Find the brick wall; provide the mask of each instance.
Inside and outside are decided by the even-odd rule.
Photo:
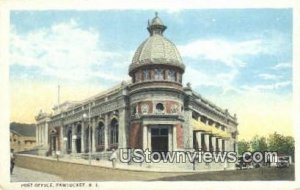
[[[177,141],[177,148],[183,148],[183,129],[181,124],[176,124],[176,131],[177,135],[176,133]]]
[[[140,124],[141,123],[132,123],[130,129],[130,135],[129,140],[130,142],[129,141],[130,148],[142,148],[142,128]]]

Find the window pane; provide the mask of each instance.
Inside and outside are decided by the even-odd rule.
[[[155,69],[155,79],[158,80],[163,80],[163,70],[161,69]]]
[[[168,129],[166,128],[162,128],[160,131],[160,135],[168,135]]]
[[[157,128],[152,128],[151,130],[151,134],[154,135],[159,135],[159,129]]]
[[[149,70],[144,70],[144,80],[149,80],[150,79]]]

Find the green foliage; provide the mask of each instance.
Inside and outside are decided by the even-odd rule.
[[[270,135],[268,139],[269,141],[269,150],[271,151],[275,151],[279,153],[280,154],[285,154],[294,156],[295,145],[294,144],[295,142],[293,137],[289,136],[284,136],[277,133],[273,133],[275,134]]]
[[[250,143],[244,140],[240,141],[238,143],[238,153],[241,154],[244,152],[251,150],[250,149]]]
[[[257,135],[255,136],[254,136],[250,142],[251,146],[251,149],[253,152],[258,151],[262,152],[268,150],[268,146],[267,141],[265,137],[260,137]]]
[[[286,136],[276,133],[269,135],[268,139],[265,137],[261,137],[257,135],[255,136],[249,141],[242,140],[238,142],[238,148],[239,154],[241,154],[246,151],[253,151],[251,152],[260,151],[262,152],[267,151],[275,151],[279,153],[279,154],[290,155],[294,158],[295,144],[294,138],[290,136]]]

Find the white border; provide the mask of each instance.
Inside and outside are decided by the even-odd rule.
[[[2,0],[0,3],[0,110],[0,122],[1,132],[0,139],[1,144],[0,155],[0,189],[16,189],[19,187],[18,183],[10,183],[9,168],[9,119],[10,115],[9,82],[8,58],[9,14],[11,10],[93,10],[116,9],[157,9],[155,10],[167,9],[175,11],[179,9],[193,9],[214,8],[218,9],[229,8],[293,8],[293,105],[294,127],[294,133],[296,141],[296,151],[295,149],[296,164],[295,173],[296,181],[286,182],[288,181],[255,181],[251,182],[247,181],[223,182],[209,182],[205,181],[191,182],[99,182],[101,189],[145,189],[143,188],[173,190],[185,188],[198,189],[266,189],[293,189],[300,188],[299,179],[300,175],[299,165],[300,161],[299,157],[300,115],[300,75],[300,62],[299,55],[300,49],[299,45],[300,27],[299,19],[300,15],[299,9],[300,1],[294,0],[237,0],[216,0],[204,1],[188,0],[184,1],[176,0],[154,1],[136,0],[120,0],[98,1],[86,0],[80,1],[54,0],[50,1],[34,0],[29,1],[13,0]]]

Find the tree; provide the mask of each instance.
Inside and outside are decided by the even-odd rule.
[[[258,151],[263,152],[268,150],[268,146],[267,141],[265,137],[260,137],[257,135],[253,137],[250,143],[251,145],[251,149],[253,152],[257,152]]]
[[[250,150],[250,143],[249,142],[245,140],[242,140],[238,142],[238,153],[241,154],[245,152]]]
[[[280,154],[291,155],[293,159],[294,157],[294,153],[295,147],[294,142],[295,144],[294,138],[290,136],[284,136],[279,134],[275,132],[275,133],[270,135],[268,139],[269,143],[269,150],[271,151],[275,151],[279,153]]]

